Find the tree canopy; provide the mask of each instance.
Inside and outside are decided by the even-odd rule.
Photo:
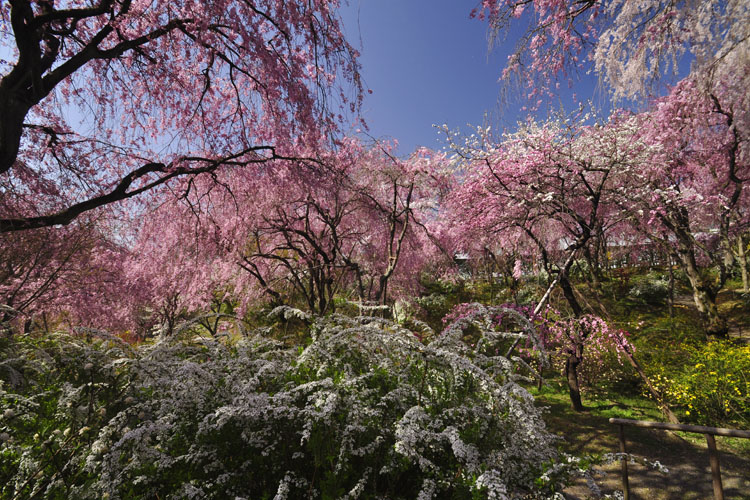
[[[144,1],[121,0],[77,1],[15,0],[3,3],[0,12],[0,43],[13,57],[3,63],[0,87],[0,172],[0,232],[70,223],[84,212],[158,188],[174,178],[212,172],[222,168],[260,164],[274,158],[314,156],[314,151],[332,141],[345,112],[358,106],[361,92],[356,51],[344,40],[336,2],[314,1]]]

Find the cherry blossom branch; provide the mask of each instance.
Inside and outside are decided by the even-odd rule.
[[[125,200],[164,184],[176,177],[212,172],[223,166],[245,166],[280,159],[296,161],[300,159],[277,154],[273,146],[254,146],[223,158],[213,159],[190,156],[181,158],[168,164],[157,162],[149,162],[121,178],[117,185],[108,192],[71,205],[64,209],[48,215],[0,219],[0,233],[60,225],[67,225],[80,215],[84,213],[114,202]],[[155,180],[148,181],[143,185],[131,190],[131,186],[137,181],[148,178],[152,174],[159,174]],[[198,167],[185,166],[190,163],[205,163]],[[242,158],[249,154],[256,154],[255,158]],[[259,156],[260,151],[270,153],[266,156]],[[308,157],[308,161],[317,161]]]

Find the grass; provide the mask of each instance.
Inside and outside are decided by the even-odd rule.
[[[666,421],[655,403],[648,398],[615,394],[600,394],[584,393],[583,398],[586,411],[581,413],[572,410],[567,390],[562,380],[549,380],[540,392],[536,387],[528,389],[535,397],[539,405],[548,408],[545,419],[549,429],[554,433],[561,436],[576,436],[575,440],[567,444],[562,443],[562,450],[572,454],[601,454],[617,451],[616,427],[608,422],[609,418],[655,421]],[[723,450],[750,460],[750,439],[716,436],[717,444]],[[654,431],[634,427],[627,430],[628,438],[637,442],[650,440]],[[674,432],[673,434],[694,445],[705,445],[705,438],[701,434]],[[590,439],[578,439],[585,435]]]
[[[616,433],[616,428],[608,422],[608,418],[620,418],[657,421],[662,420],[661,413],[653,402],[645,398],[619,395],[599,395],[595,399],[587,398],[584,392],[584,404],[587,411],[579,413],[572,410],[566,388],[561,380],[549,380],[540,392],[535,388],[530,389],[539,405],[547,408],[545,420],[551,432],[565,437],[560,446],[562,451],[576,455],[598,455],[618,451]],[[643,429],[634,428],[634,438],[644,437],[637,434]]]
[[[654,402],[644,397],[613,394],[584,393],[585,412],[578,413],[572,410],[566,388],[561,380],[552,379],[540,390],[529,388],[539,405],[547,408],[545,420],[550,431],[561,437],[559,447],[561,451],[581,457],[600,457],[605,454],[619,451],[618,428],[608,422],[609,417],[639,420],[665,421]],[[625,427],[628,452],[651,461],[659,461],[672,471],[665,476],[640,465],[630,465],[632,498],[662,500],[711,498],[711,477],[709,472],[705,436],[698,434],[631,427]],[[750,440],[717,436],[716,440],[721,456],[722,477],[727,499],[750,499]],[[619,462],[601,467],[609,474],[598,481],[604,492],[609,494],[620,487]],[[566,491],[567,498],[575,499],[589,498],[589,489],[579,481]]]

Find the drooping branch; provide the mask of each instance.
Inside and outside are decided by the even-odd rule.
[[[13,185],[5,197],[0,232],[67,224],[84,212],[143,193],[176,177],[215,172],[221,165],[244,165],[282,158],[278,155],[238,158],[260,144],[272,145],[289,156],[312,156],[338,132],[348,108],[355,114],[363,95],[356,50],[346,41],[335,4],[324,2],[311,4],[303,0],[232,0],[223,3],[176,0],[169,2],[133,2],[129,0],[93,0],[86,2],[12,0],[3,6],[0,30],[3,45],[18,49],[0,80],[0,182],[5,187]],[[90,160],[106,157],[111,144],[126,156],[126,170]],[[236,163],[201,152],[206,158],[191,158],[194,150],[236,154]],[[329,109],[326,97],[336,94],[341,109]],[[68,123],[77,111],[85,117],[80,125]],[[352,100],[341,83],[355,87]],[[80,137],[75,141],[60,141],[62,134]],[[154,147],[169,154],[153,153]]]
[[[67,225],[80,215],[84,213],[112,203],[128,199],[164,184],[176,177],[209,173],[225,166],[244,166],[281,159],[295,161],[300,159],[292,158],[277,154],[273,146],[255,146],[232,155],[216,159],[196,157],[184,157],[167,164],[159,162],[149,162],[126,175],[109,191],[74,204],[56,212],[45,215],[0,219],[0,233],[25,230],[58,225]],[[138,180],[144,180],[146,184],[130,189]],[[156,174],[156,178],[149,180],[151,174]],[[252,158],[244,158],[250,154]],[[313,159],[306,159],[310,161],[317,161]],[[199,166],[192,165],[199,162]]]

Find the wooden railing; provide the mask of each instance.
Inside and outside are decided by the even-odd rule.
[[[724,495],[721,477],[718,453],[714,436],[716,435],[743,438],[750,438],[750,431],[693,425],[666,423],[624,419],[610,418],[609,422],[619,426],[620,453],[627,454],[624,430],[624,426],[628,425],[638,427],[662,429],[688,432],[705,434],[707,442],[712,475],[714,500],[724,500]],[[623,455],[621,463],[624,500],[631,500],[628,478],[627,456]]]

